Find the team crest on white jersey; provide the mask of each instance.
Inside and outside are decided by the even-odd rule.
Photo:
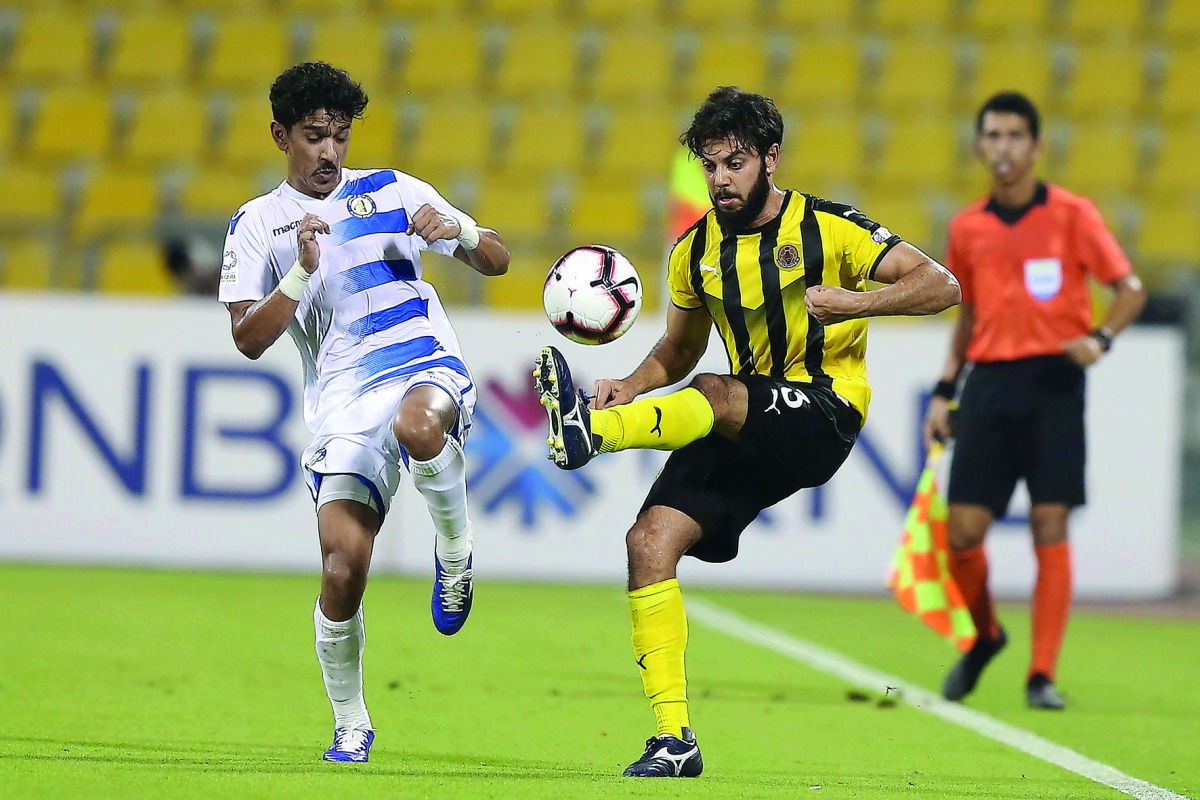
[[[376,211],[376,205],[373,199],[369,195],[363,194],[350,196],[347,201],[347,208],[350,214],[359,218],[366,218],[372,216]]]

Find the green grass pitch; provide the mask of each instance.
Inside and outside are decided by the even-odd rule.
[[[635,781],[619,778],[620,770],[638,755],[653,725],[632,658],[624,594],[619,587],[479,583],[472,621],[453,639],[437,635],[429,619],[427,582],[375,576],[367,594],[366,694],[379,735],[369,765],[324,764],[319,759],[331,736],[331,717],[312,648],[311,614],[316,577],[8,566],[0,568],[0,602],[6,613],[0,648],[0,796],[15,798],[108,797],[253,797],[608,798],[613,797],[874,798],[1120,798],[1120,793],[914,709],[848,700],[850,686],[796,662],[692,623],[688,656],[692,718],[705,756],[706,774],[697,780]],[[1000,609],[1013,643],[991,669],[969,705],[1153,784],[1200,799],[1200,627],[1195,622],[1075,613],[1059,677],[1072,708],[1061,714],[1025,710],[1021,684],[1028,652],[1028,616],[1021,606]],[[688,589],[684,592],[919,685],[935,688],[955,653],[885,598],[859,599]]]

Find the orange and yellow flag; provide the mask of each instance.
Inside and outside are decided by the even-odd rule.
[[[903,536],[894,556],[888,582],[902,607],[919,618],[962,652],[969,650],[977,637],[975,625],[949,570],[946,499],[938,490],[936,468],[943,451],[942,444],[935,444],[930,450],[911,505],[907,513]]]

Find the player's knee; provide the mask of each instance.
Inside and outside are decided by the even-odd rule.
[[[714,405],[719,402],[723,402],[724,398],[727,393],[726,378],[715,374],[707,373],[702,373],[695,376],[689,383],[689,387],[697,389]]]
[[[324,557],[322,583],[322,594],[343,601],[350,601],[356,606],[365,588],[369,564],[355,553],[330,552]]]
[[[434,458],[445,446],[445,428],[441,414],[435,409],[420,407],[405,407],[399,411],[393,421],[393,431],[399,444],[414,458],[424,461]]]

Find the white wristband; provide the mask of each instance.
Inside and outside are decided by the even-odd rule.
[[[475,225],[469,222],[462,220],[458,220],[461,231],[456,239],[463,248],[469,251],[476,249],[480,242],[481,236],[479,228]]]
[[[298,302],[302,299],[311,275],[297,260],[279,282],[277,286],[278,290],[287,297]]]

